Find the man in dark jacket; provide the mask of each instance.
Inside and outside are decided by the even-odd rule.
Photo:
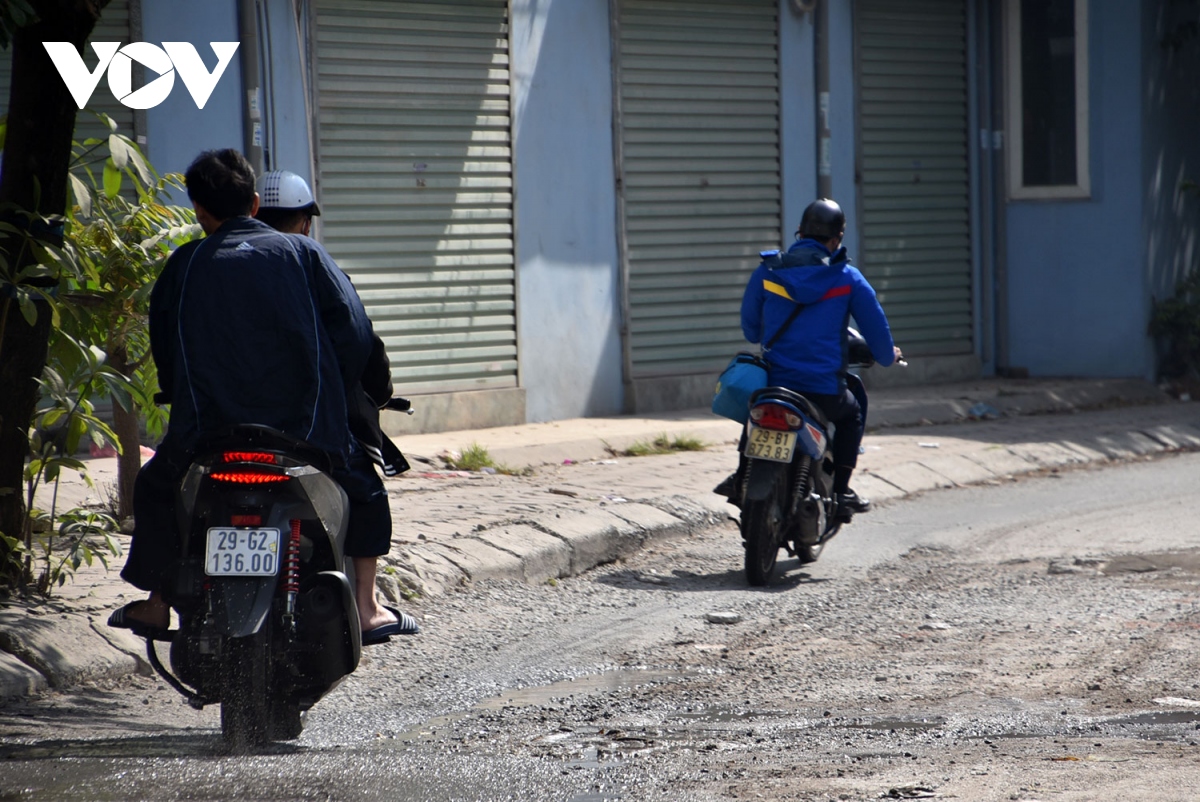
[[[203,435],[233,424],[259,423],[304,440],[328,454],[334,465],[347,469],[362,458],[347,424],[347,389],[358,383],[371,354],[373,330],[351,282],[318,243],[305,237],[285,235],[252,218],[258,206],[253,169],[240,153],[230,149],[202,153],[188,169],[184,180],[205,238],[184,245],[172,254],[152,292],[149,330],[163,396],[172,406],[168,432],[155,455],[139,473],[135,488],[135,530],[122,578],[151,594],[148,600],[129,604],[114,613],[109,624],[144,631],[166,629],[170,612],[161,594],[166,569],[180,553],[173,510],[174,492],[190,461],[192,450]],[[365,632],[390,623],[395,616],[360,604],[360,619]]]
[[[845,215],[833,200],[819,199],[805,208],[795,242],[785,253],[774,251],[764,252],[762,262],[750,278],[742,299],[741,318],[744,336],[752,343],[774,342],[764,355],[768,365],[768,383],[801,393],[813,401],[836,427],[832,448],[835,470],[833,491],[837,497],[840,518],[869,510],[869,501],[858,496],[849,486],[863,435],[864,424],[860,402],[847,385],[847,325],[852,315],[878,364],[885,367],[902,358],[901,350],[894,345],[887,320],[874,291],[862,274],[849,263],[845,248],[841,245],[845,230]],[[731,497],[737,482],[732,477],[717,487],[716,492]]]

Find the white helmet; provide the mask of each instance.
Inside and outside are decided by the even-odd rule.
[[[289,171],[271,171],[263,174],[257,182],[261,208],[298,209],[309,209],[313,215],[319,215],[320,212],[308,184],[301,176]]]

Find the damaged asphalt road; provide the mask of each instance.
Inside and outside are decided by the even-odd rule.
[[[248,757],[222,754],[216,710],[190,711],[163,683],[140,677],[0,708],[0,799],[435,799],[686,800],[763,799],[1191,800],[1200,770],[1200,506],[1195,492],[1200,456],[1188,454],[948,491],[884,505],[837,536],[814,566],[785,561],[782,575],[765,591],[744,585],[737,529],[728,524],[672,540],[575,578],[534,585],[494,580],[412,604],[423,623],[422,635],[374,648],[360,670],[312,711],[303,738]]]

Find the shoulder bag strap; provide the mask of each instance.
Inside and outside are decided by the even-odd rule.
[[[799,314],[806,306],[797,302],[792,312],[776,332],[763,347],[764,352],[769,351],[791,325]]]

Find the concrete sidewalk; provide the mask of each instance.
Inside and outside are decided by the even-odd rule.
[[[576,574],[631,553],[652,540],[686,533],[738,514],[710,489],[735,467],[739,426],[701,411],[656,416],[583,419],[493,429],[394,437],[415,467],[410,473],[387,481],[394,517],[393,547],[381,568],[380,587],[384,594],[421,618],[421,599],[473,581],[503,578],[535,583]],[[1002,480],[1020,474],[1178,450],[1200,450],[1200,404],[1172,400],[1150,383],[1131,380],[1096,381],[988,380],[937,387],[881,389],[872,392],[868,434],[854,483],[860,494],[881,502],[946,487]],[[85,569],[50,600],[33,605],[13,600],[0,607],[0,697],[19,696],[133,672],[149,673],[143,641],[104,625],[112,608],[142,595],[99,566]],[[517,473],[469,473],[445,469],[438,455],[475,444],[485,447],[495,462]],[[644,457],[620,456],[631,444],[649,442],[660,435],[696,438],[710,445],[705,450]],[[101,501],[100,493],[76,482],[60,491],[59,508]],[[93,460],[90,468],[98,488],[112,482],[116,460]],[[402,432],[403,417],[390,423]]]

